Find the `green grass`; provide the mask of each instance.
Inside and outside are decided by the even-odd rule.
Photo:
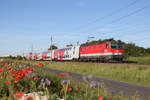
[[[125,59],[125,61],[134,62],[141,64],[150,64],[150,56],[145,56],[147,57],[129,57]]]
[[[128,64],[112,64],[98,63],[94,63],[76,62],[54,62],[52,63],[48,62],[44,62],[46,66],[50,68],[62,70],[72,72],[83,74],[90,74],[94,76],[105,78],[109,79],[116,80],[138,84],[148,86],[150,86],[150,67],[148,65],[144,65]],[[32,64],[36,62],[32,61]]]

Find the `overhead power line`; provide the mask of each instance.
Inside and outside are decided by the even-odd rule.
[[[77,28],[78,29],[80,29],[90,25],[99,21],[110,17],[122,11],[123,10],[128,8],[132,6],[138,2],[139,1],[141,0],[134,0],[134,1],[123,7],[118,9],[113,12],[102,17],[96,19],[88,23]]]
[[[108,34],[104,36],[108,36],[111,35],[109,33],[114,33],[114,32],[117,33],[119,30],[120,32],[124,33],[124,29],[128,27],[132,27],[128,25],[128,26],[126,26],[119,28],[117,27],[117,29],[115,28],[115,30],[105,31],[105,32],[96,32],[97,35],[98,33],[102,33],[102,34]],[[140,24],[134,24],[134,28],[136,25],[139,25],[141,26],[149,23],[149,21]],[[136,33],[135,31],[134,33]],[[127,23],[130,24],[130,23]],[[132,26],[133,27],[133,26]],[[131,33],[131,32],[130,32]]]
[[[106,24],[105,24],[102,26],[100,27],[104,27],[104,26],[112,24],[126,18],[131,16],[144,10],[145,9],[150,7],[150,3],[149,5],[145,6],[134,11],[126,15],[119,17],[119,18],[112,21]],[[94,29],[101,28],[99,27],[95,27]],[[86,32],[87,32],[87,31],[86,30]]]

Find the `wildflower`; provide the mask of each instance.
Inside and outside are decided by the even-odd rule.
[[[93,88],[94,87],[95,88],[99,86],[101,84],[99,82],[95,81],[91,81],[90,83],[90,87]]]
[[[3,70],[0,70],[0,72],[3,72]]]
[[[59,77],[63,77],[63,75],[64,74],[60,73]]]
[[[9,75],[9,74],[8,72],[6,75],[6,79]]]
[[[12,78],[16,78],[16,76],[14,75],[12,75]]]
[[[79,88],[76,88],[77,93],[79,90]]]
[[[105,97],[101,96],[97,99],[99,100],[103,100],[104,98]]]
[[[14,95],[15,98],[18,98],[19,97],[19,93],[17,91]]]
[[[38,77],[34,77],[34,80],[38,80]]]
[[[62,82],[60,83],[65,84],[69,84],[70,82],[70,80],[62,80]]]
[[[36,67],[38,67],[37,63],[35,66]]]
[[[11,70],[11,67],[8,67],[7,70]]]
[[[29,77],[35,77],[36,75],[34,72],[30,71],[28,71],[28,74],[25,74]]]
[[[68,88],[69,92],[73,91],[72,90],[72,88]]]
[[[25,100],[34,100],[33,97],[27,97],[27,99]]]
[[[40,85],[38,86],[39,90],[42,86]]]
[[[28,80],[28,77],[26,77],[26,80]]]
[[[40,62],[39,64],[41,68],[43,66],[44,65]]]
[[[18,83],[18,80],[16,79],[15,78],[14,83]]]
[[[20,91],[19,96],[21,99],[24,95],[24,93],[22,92],[21,93]]]
[[[65,74],[69,77],[72,76],[68,73]]]
[[[5,84],[10,84],[11,82],[7,80],[6,79]]]
[[[30,71],[33,69],[30,67],[27,69]]]
[[[15,98],[22,98],[24,95],[24,93],[22,92],[16,92],[14,95]]]
[[[12,74],[15,74],[16,71],[14,70],[13,69]]]
[[[83,76],[83,79],[87,81],[91,79],[92,77],[92,75],[85,75],[87,76]]]
[[[51,81],[46,78],[45,80],[47,85],[50,85]]]
[[[61,92],[64,92],[64,89],[61,89]]]

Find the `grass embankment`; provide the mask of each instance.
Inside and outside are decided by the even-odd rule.
[[[123,82],[128,82],[136,84],[142,84],[140,85],[150,86],[150,67],[147,66],[149,65],[145,65],[127,64],[113,64],[97,63],[93,63],[75,62],[55,62],[51,63],[46,61],[44,65],[50,68],[62,70],[72,72],[83,74],[90,74],[94,76],[106,78],[114,80],[125,81]],[[29,62],[32,63],[36,63],[33,61]]]
[[[147,57],[129,57],[125,59],[125,61],[138,63],[139,64],[150,64],[150,56],[145,56]]]

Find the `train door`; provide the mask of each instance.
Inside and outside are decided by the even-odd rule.
[[[74,49],[72,51],[73,55],[72,53],[72,59],[79,59],[79,55],[80,51],[79,53],[80,46],[75,46],[71,49]]]

